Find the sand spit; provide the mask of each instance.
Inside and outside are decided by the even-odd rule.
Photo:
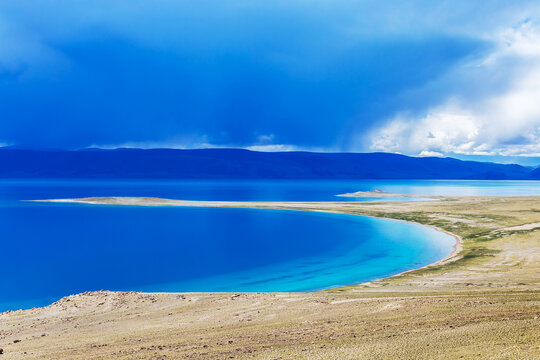
[[[335,196],[346,197],[369,198],[384,198],[388,197],[393,198],[439,198],[434,196],[418,195],[399,193],[386,192],[381,190],[374,190],[370,191],[360,191],[349,193],[340,194]]]

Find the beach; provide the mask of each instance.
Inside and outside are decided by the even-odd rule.
[[[224,359],[289,359],[381,359],[390,358],[413,359],[483,358],[496,359],[534,359],[540,357],[540,278],[540,228],[540,197],[441,197],[438,201],[362,202],[205,202],[142,198],[103,197],[99,198],[52,200],[111,205],[235,207],[322,211],[380,217],[417,223],[450,233],[460,240],[451,255],[430,266],[367,283],[311,293],[173,293],[93,292],[70,296],[44,308],[15,311],[0,314],[0,347],[8,359],[105,359],[109,358],[130,359]]]

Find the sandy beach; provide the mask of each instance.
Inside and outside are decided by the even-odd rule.
[[[445,197],[437,201],[415,202],[338,202],[334,203],[282,202],[202,202],[147,198],[111,198],[52,200],[96,204],[156,206],[212,206],[324,211],[371,216],[414,222],[453,234],[461,241],[447,258],[429,266],[368,283],[312,293],[183,294],[169,293],[95,292],[69,296],[47,307],[0,313],[0,347],[7,359],[222,359],[226,358],[241,359],[385,359],[389,358],[412,359],[535,359],[540,357],[540,277],[540,228],[540,197]]]

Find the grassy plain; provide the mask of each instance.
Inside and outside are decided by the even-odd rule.
[[[69,296],[47,307],[0,314],[0,359],[304,359],[540,359],[540,197],[446,197],[437,201],[411,202],[334,203],[190,202],[152,198],[95,198],[68,200],[94,204],[240,207],[326,211],[391,218],[433,226],[457,235],[462,239],[460,251],[432,266],[364,284],[312,293],[211,294],[136,293],[132,292],[95,292]]]

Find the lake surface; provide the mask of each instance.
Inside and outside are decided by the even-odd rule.
[[[116,180],[0,180],[0,201],[7,200],[65,198],[100,196],[145,196],[187,200],[244,201],[370,201],[378,198],[350,198],[338,197],[334,195],[358,191],[382,190],[388,192],[422,195],[489,196],[515,196],[540,195],[540,181],[525,181],[443,180],[336,180],[308,181],[298,180],[242,181],[234,180],[230,181],[196,180],[176,181],[128,180],[124,181]]]
[[[540,195],[540,183],[528,181],[295,181],[157,181],[4,180],[0,182],[0,247],[0,311],[46,305],[66,295],[91,290],[193,291],[302,291],[322,289],[372,280],[423,266],[443,258],[451,251],[454,241],[450,236],[422,226],[401,222],[357,216],[291,211],[240,209],[115,206],[103,206],[25,202],[20,200],[98,196],[150,196],[194,200],[331,201],[355,200],[334,196],[340,193],[380,189],[389,192],[444,195]]]

